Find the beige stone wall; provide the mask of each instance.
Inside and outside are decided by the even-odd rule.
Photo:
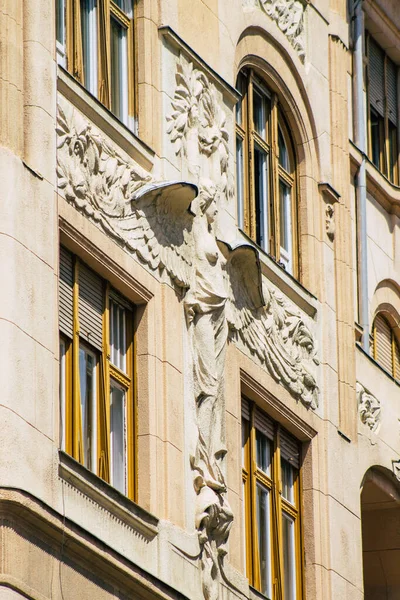
[[[300,282],[294,280],[261,252],[260,267],[264,288],[283,295],[286,311],[306,325],[315,344],[318,365],[302,355],[297,364],[307,366],[319,387],[318,406],[309,407],[273,377],[267,366],[239,335],[228,343],[225,369],[223,419],[228,453],[223,463],[228,498],[234,517],[218,599],[251,597],[245,571],[240,408],[243,393],[303,442],[302,513],[305,564],[304,586],[307,599],[363,599],[363,568],[360,493],[366,471],[377,466],[390,470],[400,455],[398,385],[355,345],[357,279],[355,174],[362,156],[349,141],[349,31],[345,0],[314,0],[307,4],[304,22],[304,60],[276,22],[254,0],[138,0],[135,13],[137,49],[138,138],[128,131],[57,65],[55,50],[55,12],[53,0],[0,0],[0,339],[0,419],[0,598],[175,598],[203,599],[199,538],[196,526],[196,497],[190,460],[196,450],[197,431],[190,338],[181,295],[164,269],[152,268],[118,237],[110,235],[90,211],[90,203],[81,205],[57,187],[57,104],[79,118],[134,170],[157,181],[184,179],[199,184],[199,175],[234,184],[235,160],[234,84],[240,67],[252,66],[280,96],[298,154]],[[60,241],[136,305],[137,449],[138,504],[124,498],[59,450],[60,438],[58,327],[58,249]],[[399,191],[368,163],[368,296],[371,323],[378,308],[390,305],[400,317]],[[209,154],[188,142],[188,157],[178,153],[167,127],[177,86],[177,68],[183,63],[204,74],[227,133],[225,172],[219,148]],[[365,2],[365,11],[380,36],[388,35],[400,57],[398,12],[394,1]],[[236,197],[226,192],[219,206],[217,237],[229,242],[245,236],[238,231]],[[381,404],[381,422],[376,432],[360,420],[356,381]],[[334,237],[327,235],[327,205],[334,203]]]

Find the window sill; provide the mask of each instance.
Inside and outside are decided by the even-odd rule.
[[[367,186],[367,192],[370,192],[383,208],[389,212],[393,213],[400,217],[400,187],[390,182],[379,170],[372,162],[367,155],[364,155],[366,160]],[[363,153],[359,149],[350,139],[349,141],[349,152],[352,165],[352,175],[354,176],[361,163],[363,157]]]
[[[60,478],[67,482],[99,506],[116,516],[124,523],[132,528],[147,538],[152,540],[158,533],[158,528],[159,520],[137,504],[126,497],[117,490],[101,479],[63,451],[59,450],[59,474]]]
[[[145,170],[150,171],[154,164],[155,152],[143,142],[127,127],[118,119],[61,66],[57,66],[57,90],[92,122],[108,136]]]
[[[309,316],[314,318],[317,312],[318,300],[315,296],[300,284],[298,280],[281,267],[277,262],[260,248],[249,236],[239,229],[239,235],[243,241],[253,246],[257,249],[260,259],[262,274],[294,303]]]

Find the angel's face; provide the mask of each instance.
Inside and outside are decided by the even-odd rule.
[[[210,225],[215,222],[218,212],[217,204],[215,198],[214,198],[206,209],[205,214],[206,215],[208,224]]]

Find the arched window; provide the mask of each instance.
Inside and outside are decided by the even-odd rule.
[[[373,329],[373,353],[374,359],[394,377],[400,380],[400,347],[395,335],[394,329],[391,325],[387,317],[382,313],[378,313],[374,320]]]
[[[288,272],[297,276],[298,272],[297,248],[296,181],[296,162],[293,144],[278,96],[268,88],[252,69],[244,69],[238,74],[237,87],[242,96],[236,110],[236,143],[238,218],[239,227],[263,249],[283,265]]]

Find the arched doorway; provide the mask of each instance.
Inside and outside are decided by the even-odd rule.
[[[363,547],[364,599],[369,600],[400,600],[400,485],[391,472],[379,467],[372,467],[365,476],[361,496],[362,541]]]

